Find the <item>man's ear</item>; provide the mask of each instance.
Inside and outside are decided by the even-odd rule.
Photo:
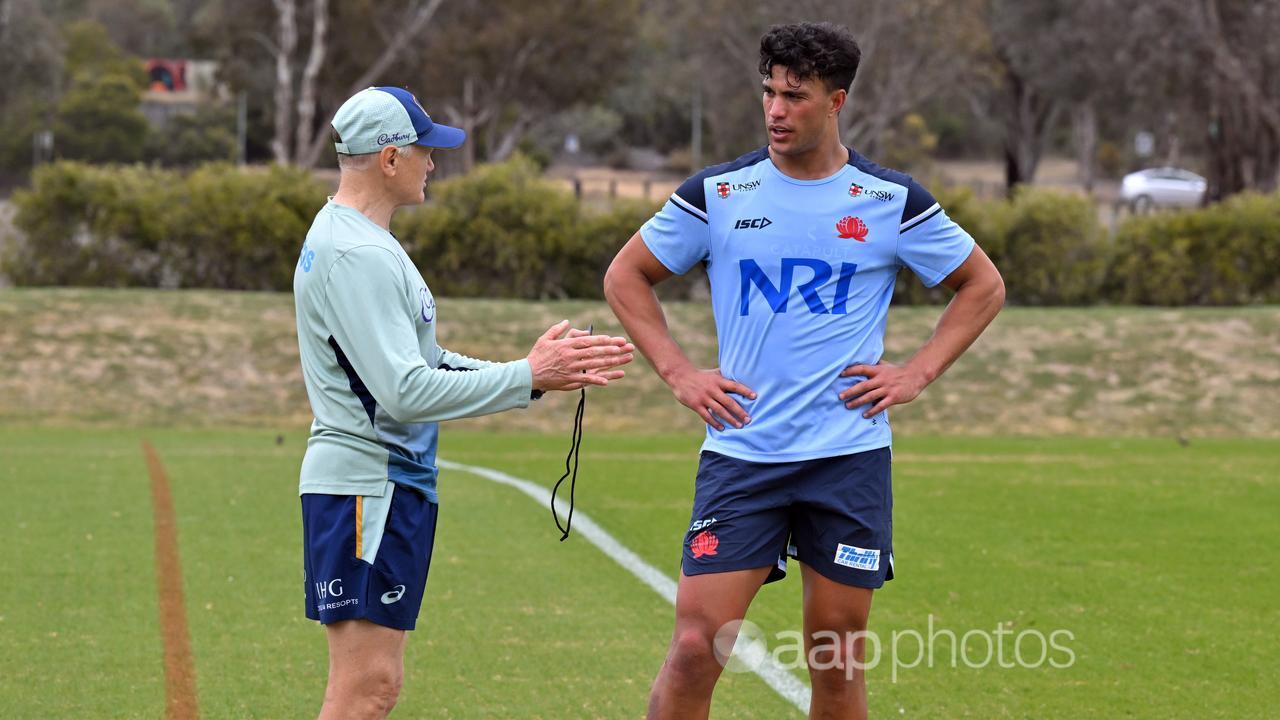
[[[831,114],[833,115],[839,112],[847,102],[848,94],[846,90],[841,89],[834,92],[830,97],[831,107]]]
[[[396,174],[399,151],[397,147],[393,145],[387,145],[380,150],[378,159],[379,167],[385,175],[392,176]]]

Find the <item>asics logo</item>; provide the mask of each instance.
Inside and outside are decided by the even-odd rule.
[[[403,595],[406,589],[405,585],[398,585],[392,590],[381,595],[381,602],[384,604],[392,604],[399,601]]]

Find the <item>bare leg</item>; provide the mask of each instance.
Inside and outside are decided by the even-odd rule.
[[[675,627],[669,652],[652,689],[647,717],[651,720],[694,720],[708,717],[712,693],[723,668],[715,656],[713,646],[715,634],[726,623],[743,618],[750,603],[771,569],[765,568],[691,576],[681,575],[678,586]]]
[[[318,720],[381,720],[389,714],[397,701],[403,677],[403,657],[406,635],[405,631],[389,628],[364,620],[349,620],[326,625],[329,647],[329,673],[324,702]]]
[[[827,578],[801,562],[804,591],[804,622],[812,688],[811,719],[865,720],[867,716],[866,688],[862,665],[865,661],[865,642],[861,633],[866,630],[873,594],[873,590],[843,585]]]

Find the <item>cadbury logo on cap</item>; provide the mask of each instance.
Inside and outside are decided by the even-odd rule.
[[[391,134],[383,133],[378,136],[377,141],[378,145],[383,145],[408,140],[412,137],[410,134],[397,132]]]

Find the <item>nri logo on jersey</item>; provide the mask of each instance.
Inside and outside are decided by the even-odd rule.
[[[826,285],[837,272],[835,267],[823,260],[811,258],[780,258],[780,278],[776,284],[754,259],[746,258],[739,261],[741,287],[740,306],[740,316],[746,316],[750,314],[753,286],[761,294],[774,314],[786,313],[798,268],[810,276],[796,287],[811,314],[847,315],[847,305],[853,278],[858,266],[854,263],[841,262],[839,267],[833,302],[829,309],[817,292]]]

